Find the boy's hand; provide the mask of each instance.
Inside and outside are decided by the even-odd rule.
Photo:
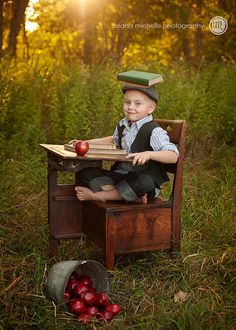
[[[128,159],[133,159],[132,164],[134,165],[138,164],[136,165],[142,165],[149,161],[150,159],[150,151],[144,151],[146,152],[134,153],[129,154],[125,157]]]

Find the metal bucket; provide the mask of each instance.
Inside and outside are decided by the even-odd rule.
[[[66,288],[67,283],[72,273],[75,272],[81,277],[86,275],[91,277],[93,285],[97,292],[103,292],[110,293],[110,287],[108,275],[103,265],[98,262],[91,260],[85,261],[64,261],[54,264],[50,270],[47,278],[47,282],[44,289],[45,294],[53,300],[57,304],[62,304],[68,312],[67,306],[64,300],[64,292]]]

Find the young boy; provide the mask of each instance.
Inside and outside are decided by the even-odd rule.
[[[166,131],[161,128],[153,119],[152,113],[155,110],[158,99],[157,93],[154,86],[147,88],[140,86],[125,85],[122,89],[124,96],[124,104],[123,108],[125,116],[119,123],[116,128],[113,135],[97,139],[89,140],[96,142],[113,142],[121,148],[126,150],[127,154],[126,158],[132,161],[127,162],[116,162],[110,170],[92,167],[85,168],[78,172],[77,177],[78,186],[75,187],[77,198],[82,201],[89,200],[107,201],[110,200],[124,200],[130,202],[138,202],[146,204],[150,200],[157,196],[160,191],[161,184],[169,180],[164,168],[164,164],[169,163],[176,163],[178,158],[178,150],[176,146],[170,142]]]

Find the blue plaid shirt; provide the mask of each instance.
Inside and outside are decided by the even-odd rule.
[[[148,122],[153,120],[153,115],[149,115],[145,117],[138,121],[133,123],[131,127],[129,127],[129,123],[127,119],[123,118],[119,123],[120,126],[124,125],[125,127],[124,132],[123,130],[122,145],[122,149],[123,149],[127,151],[127,153],[130,153],[131,146],[134,141],[139,130],[142,126],[144,124]],[[171,143],[169,139],[169,137],[166,131],[160,127],[158,127],[153,129],[150,140],[150,144],[153,150],[156,151],[167,150],[176,152],[177,155],[179,155],[179,152],[175,144]],[[118,139],[119,141],[117,126],[116,128],[113,135],[113,139],[117,146],[119,144]]]
[[[120,126],[124,125],[125,127],[123,133],[121,144],[123,150],[126,150],[129,154],[131,151],[131,146],[135,139],[138,132],[142,125],[148,122],[153,120],[153,115],[149,115],[134,123],[130,127],[128,120],[124,117],[119,123]],[[154,151],[159,151],[164,150],[177,152],[175,153],[179,156],[179,151],[175,144],[171,143],[168,135],[166,131],[160,127],[157,127],[153,129],[150,140],[150,145]],[[124,174],[128,172],[133,172],[133,167],[131,162],[120,162],[116,170],[116,171]],[[116,145],[119,145],[119,138],[118,131],[117,126],[113,134],[113,139]],[[158,195],[161,189],[156,188],[156,195]]]

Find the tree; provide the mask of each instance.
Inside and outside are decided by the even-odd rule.
[[[26,31],[25,38],[17,38],[24,23],[25,11],[30,0],[0,0],[0,57],[6,54],[12,57],[16,55],[17,39],[19,54],[24,54],[25,45],[29,51],[29,56],[35,53],[41,54],[41,58],[55,58],[67,63],[79,59],[87,65],[91,65],[110,60],[117,63],[129,64],[137,61],[137,63],[156,62],[167,64],[171,62],[180,60],[192,64],[199,64],[203,58],[210,61],[219,60],[223,57],[234,60],[234,52],[236,24],[235,19],[236,5],[229,0],[213,0],[209,2],[205,0],[189,0],[185,2],[178,0],[99,0],[87,0],[83,2],[76,0],[41,0],[34,5],[36,13],[34,20],[38,25],[38,30],[31,33]],[[224,16],[227,20],[230,26],[223,36],[216,36],[209,31],[208,24],[213,16]],[[142,25],[153,25],[158,23],[160,28],[143,28]],[[193,25],[195,24],[204,28],[181,27],[185,25]],[[162,28],[165,24],[170,28]],[[181,26],[176,28],[171,26],[177,25]]]
[[[2,57],[2,53],[3,37],[3,4],[4,0],[0,0],[0,58]]]
[[[20,31],[21,26],[24,24],[25,16],[25,11],[30,0],[20,0],[22,1],[14,0],[11,1],[7,0],[0,0],[0,57],[6,55],[12,57],[16,56],[17,41],[17,37]],[[9,31],[8,37],[6,50],[4,52],[3,48],[3,36],[5,31]],[[8,21],[10,26],[8,26]]]

